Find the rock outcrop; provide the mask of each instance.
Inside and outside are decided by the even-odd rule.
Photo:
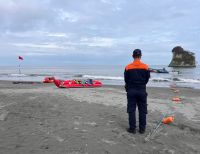
[[[182,47],[178,46],[176,47],[174,47],[172,51],[173,55],[172,59],[169,65],[169,67],[196,67],[196,65],[195,54],[192,52],[184,50]]]

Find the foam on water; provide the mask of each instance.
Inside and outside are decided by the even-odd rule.
[[[8,76],[19,77],[24,77],[28,75],[24,74],[8,74]]]
[[[157,77],[159,78],[150,78],[150,81],[157,82],[171,82],[172,80],[165,78]]]
[[[196,79],[189,79],[179,78],[180,80],[176,82],[190,83],[200,83],[200,80],[198,79],[194,80]]]
[[[119,76],[102,76],[88,75],[83,75],[83,78],[91,78],[96,79],[109,80],[124,80],[124,78]]]

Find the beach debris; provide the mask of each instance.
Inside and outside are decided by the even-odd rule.
[[[172,101],[179,102],[181,101],[181,98],[179,97],[174,97],[173,96]]]
[[[146,136],[144,140],[146,141],[144,142],[147,142],[151,140],[157,133],[159,129],[159,127],[163,124],[169,124],[173,122],[174,120],[174,116],[168,116],[165,114],[158,123],[152,130],[152,132],[151,130],[147,136]]]
[[[172,91],[176,91],[177,89],[177,85],[176,84],[172,84],[171,86],[170,84],[170,88]]]
[[[178,89],[174,89],[173,93],[174,92],[175,93],[179,93],[180,91]]]
[[[170,85],[170,88],[176,88],[177,87],[176,83],[174,83]]]
[[[5,110],[1,110],[3,111],[0,111],[0,121],[5,121],[9,113],[9,112]]]
[[[174,120],[174,116],[170,116],[163,118],[162,123],[167,124],[169,124],[173,122]]]
[[[176,90],[176,88],[174,87],[169,88],[172,90]]]

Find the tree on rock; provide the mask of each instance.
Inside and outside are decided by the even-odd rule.
[[[173,48],[172,50],[173,54],[175,52],[179,53],[178,52],[180,53],[185,51],[184,50],[181,46],[177,46]]]
[[[169,67],[196,67],[196,65],[195,54],[192,52],[184,50],[181,46],[177,46],[172,49],[173,56],[171,61],[169,65]]]

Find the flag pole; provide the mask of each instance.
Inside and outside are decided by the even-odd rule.
[[[20,61],[24,59],[22,58],[24,57],[18,56],[19,63],[18,68],[19,73],[21,76],[21,68]]]
[[[21,74],[20,65],[20,61],[19,64],[19,74]]]

